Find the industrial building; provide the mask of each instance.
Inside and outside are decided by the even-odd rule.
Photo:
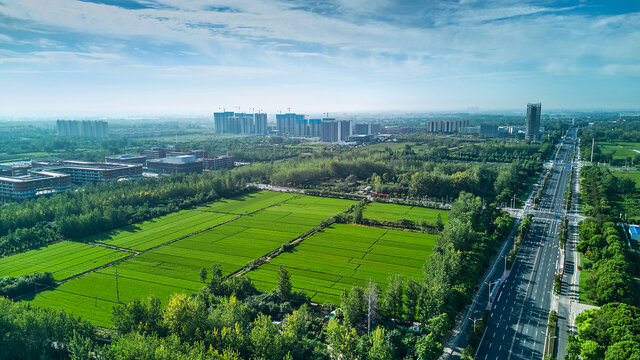
[[[159,159],[147,160],[147,171],[154,172],[161,174],[193,173],[198,173],[203,171],[203,159],[197,159],[195,155],[179,155],[181,156],[168,157]]]
[[[58,135],[62,136],[75,137],[104,138],[108,138],[108,123],[105,121],[93,121],[85,120],[81,121],[77,120],[56,120]]]
[[[540,126],[541,107],[541,103],[531,103],[527,104],[526,127],[526,131],[525,138],[528,140],[535,141],[539,140]]]
[[[21,200],[44,195],[50,195],[66,191],[71,187],[71,175],[45,171],[30,170],[27,174],[18,176],[0,176],[0,198],[6,200]]]
[[[143,168],[141,164],[126,164],[91,162],[67,160],[55,161],[34,161],[32,165],[34,169],[40,168],[49,172],[68,174],[71,178],[71,182],[75,184],[96,183],[119,180],[123,179],[128,180],[134,180],[142,178],[142,172]]]
[[[234,164],[235,164],[233,156],[221,155],[223,156],[216,156],[212,158],[208,158],[202,159],[202,163],[203,169],[208,170],[216,170],[223,169],[228,168],[226,169],[234,168]]]
[[[216,133],[233,134],[258,134],[262,135],[267,133],[267,114],[259,113],[252,114],[246,113],[224,112],[216,112],[214,115],[214,127]]]
[[[141,155],[123,154],[118,155],[114,155],[105,157],[105,162],[111,163],[130,164],[137,164],[146,165],[146,156]]]
[[[459,132],[460,128],[467,127],[469,126],[469,120],[464,119],[462,120],[432,120],[427,122],[427,131],[434,133],[454,133]]]

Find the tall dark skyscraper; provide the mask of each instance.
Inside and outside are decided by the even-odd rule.
[[[539,140],[540,126],[541,103],[534,104],[530,103],[527,105],[526,128],[526,134],[525,138],[534,141]]]

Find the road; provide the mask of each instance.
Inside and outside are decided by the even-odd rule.
[[[552,292],[554,275],[560,264],[560,254],[558,246],[558,238],[561,227],[560,220],[564,213],[564,194],[567,187],[570,171],[568,166],[571,162],[576,133],[575,129],[570,129],[565,141],[559,145],[550,176],[544,189],[537,210],[529,209],[525,212],[535,214],[529,232],[523,241],[509,277],[499,289],[497,297],[493,305],[485,333],[475,358],[484,360],[493,359],[542,359],[545,343],[546,325],[553,298]]]

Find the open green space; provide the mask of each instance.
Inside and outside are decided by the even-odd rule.
[[[423,220],[428,224],[433,224],[438,214],[440,214],[443,224],[446,224],[448,211],[428,208],[387,203],[372,202],[366,205],[363,209],[363,217],[374,220],[383,221],[397,221],[403,219],[407,219],[417,223]]]
[[[587,297],[585,292],[586,286],[587,281],[593,276],[592,270],[580,270],[579,277],[579,302],[583,304],[592,305],[597,305]],[[586,263],[591,263],[586,257],[582,255],[581,257],[581,263],[580,268],[584,269]]]
[[[129,253],[92,245],[68,241],[63,241],[51,245],[6,257],[0,259],[0,277],[8,276],[14,277],[41,272],[51,272],[56,280],[62,280],[122,258],[130,255]]]
[[[620,160],[624,161],[628,158],[634,158],[638,153],[633,150],[637,150],[640,151],[640,142],[604,142],[596,143],[599,148],[603,154],[608,154],[612,155],[613,160]]]
[[[632,180],[635,185],[634,191],[621,194],[612,198],[614,207],[621,213],[625,215],[629,222],[634,223],[640,219],[640,171],[620,171],[612,170],[612,174],[619,179],[627,178]]]
[[[367,281],[371,280],[379,284],[383,290],[386,287],[389,275],[401,274],[405,277],[419,278],[422,274],[422,267],[431,254],[435,241],[436,235],[355,225],[335,224],[306,239],[290,252],[283,253],[248,274],[259,289],[270,290],[274,288],[277,278],[276,274],[280,265],[285,266],[291,275],[292,286],[297,290],[303,290],[316,302],[337,304],[343,289],[350,288],[353,284],[366,285]]]
[[[298,195],[278,204],[219,226],[185,238],[134,257],[117,265],[120,296],[120,302],[156,295],[163,301],[172,293],[192,293],[204,285],[198,281],[201,268],[210,269],[214,263],[220,264],[224,275],[236,272],[253,261],[279,248],[283,243],[291,241],[311,230],[325,220],[357,203],[356,201]],[[115,267],[113,266],[68,282],[51,291],[40,292],[31,300],[34,304],[63,309],[103,326],[111,326],[112,307],[116,304]],[[146,233],[156,234],[154,226],[138,235],[141,239],[147,238]],[[226,214],[195,210],[190,210],[194,213],[231,216]],[[246,203],[249,208],[255,208],[255,203],[250,201]],[[243,208],[235,206],[235,211],[244,212]],[[172,239],[169,235],[164,242]],[[263,200],[272,193],[267,193]],[[179,234],[173,233],[174,238]]]

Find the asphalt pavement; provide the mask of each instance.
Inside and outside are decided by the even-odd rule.
[[[509,276],[499,289],[496,299],[492,305],[490,318],[482,341],[475,358],[485,360],[492,359],[542,359],[544,350],[547,319],[552,306],[553,277],[560,265],[560,254],[558,244],[558,238],[561,227],[560,221],[564,213],[564,194],[568,183],[571,161],[575,140],[575,130],[571,129],[566,139],[559,147],[551,174],[544,189],[538,208],[525,211],[534,215],[531,227],[521,246]]]

